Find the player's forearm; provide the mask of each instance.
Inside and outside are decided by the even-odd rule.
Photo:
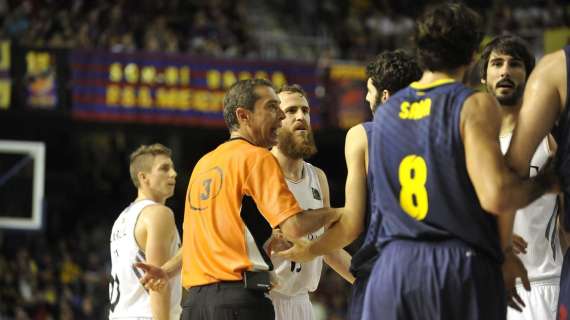
[[[344,250],[340,249],[330,254],[324,256],[325,262],[334,270],[347,281],[352,284],[355,280],[355,277],[350,273],[349,268],[350,268],[351,256]]]
[[[483,191],[478,194],[482,207],[487,211],[499,215],[512,212],[527,206],[535,200],[547,192],[554,190],[554,182],[549,178],[540,173],[538,176],[528,179],[518,177],[517,175],[505,168],[505,169],[495,173],[494,178],[488,178],[487,184]]]
[[[528,179],[522,179],[513,175],[506,184],[503,185],[498,196],[502,198],[503,206],[503,213],[509,213],[521,208],[528,206],[531,203],[547,192],[552,188],[553,182],[540,173],[538,176]]]
[[[341,217],[341,209],[337,208],[319,208],[321,209],[310,210],[306,210],[286,220],[281,226],[282,231],[288,238],[299,238],[316,231],[325,226],[335,222]]]
[[[347,245],[356,239],[362,230],[362,224],[358,225],[356,222],[351,220],[348,214],[344,214],[338,222],[334,224],[322,235],[316,240],[309,245],[309,251],[313,254],[317,256],[328,254],[335,250],[344,248]]]
[[[169,320],[170,314],[170,288],[168,284],[159,291],[150,291],[150,300],[151,310],[153,317],[153,319],[158,320]]]
[[[512,240],[513,228],[516,211],[511,211],[500,215],[497,217],[497,221],[499,234],[499,238],[502,250],[504,251],[511,247],[512,247]]]
[[[171,278],[175,276],[180,273],[182,260],[182,248],[180,248],[174,256],[161,266],[163,270],[168,276],[168,278]]]

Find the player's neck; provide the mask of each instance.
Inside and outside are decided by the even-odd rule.
[[[161,198],[156,195],[153,195],[152,193],[142,189],[143,188],[139,188],[137,197],[135,200],[135,202],[145,200],[151,200],[153,201],[164,205],[166,201],[166,198]]]
[[[286,178],[293,181],[297,181],[303,178],[303,159],[295,159],[288,157],[276,146],[271,149],[271,151],[277,159],[284,174]]]
[[[517,122],[519,114],[522,104],[522,100],[514,106],[500,106],[499,109],[501,117],[501,124],[500,135],[505,135],[513,132]]]
[[[447,79],[452,79],[456,81],[461,81],[463,78],[466,69],[464,67],[460,67],[456,69],[451,71],[433,71],[425,70],[421,78],[418,82],[421,85],[428,85],[440,80]]]

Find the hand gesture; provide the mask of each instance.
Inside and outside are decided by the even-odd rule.
[[[140,283],[148,290],[160,291],[165,287],[168,282],[168,274],[161,268],[150,264],[139,262],[134,264],[134,266],[144,271],[145,273],[141,279],[140,278]]]
[[[505,253],[505,258],[502,269],[505,287],[507,295],[507,305],[518,311],[521,311],[526,306],[516,291],[516,278],[520,278],[524,288],[528,291],[530,291],[530,285],[526,269],[520,260],[510,247]]]
[[[287,239],[279,229],[274,229],[271,238],[267,247],[267,250],[270,255],[272,255],[276,252],[278,252],[286,250],[292,247],[293,244],[289,241]]]
[[[317,256],[310,253],[310,241],[303,239],[291,239],[293,246],[285,250],[281,251],[277,251],[275,254],[278,256],[283,258],[287,260],[299,262],[307,262],[312,260]]]
[[[519,254],[527,254],[526,249],[528,245],[528,244],[525,239],[516,234],[513,234],[512,236],[513,248],[513,252],[518,255]]]

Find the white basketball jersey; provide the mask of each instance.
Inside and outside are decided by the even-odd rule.
[[[529,280],[534,281],[551,278],[560,277],[563,256],[561,250],[558,234],[557,204],[556,195],[548,194],[539,198],[524,208],[518,210],[516,214],[513,232],[526,240],[528,245],[526,254],[520,254],[519,257],[527,269]],[[546,163],[550,152],[547,137],[540,144],[532,158],[530,165],[530,176],[536,176]],[[512,134],[508,134],[500,137],[501,148],[503,153],[506,153],[511,140]]]
[[[110,301],[110,310],[109,319],[117,319],[152,318],[149,292],[140,284],[139,280],[144,272],[133,266],[134,262],[145,262],[145,254],[139,247],[135,239],[135,225],[142,210],[146,207],[157,203],[150,200],[143,200],[132,203],[122,212],[113,224],[110,241],[111,259],[112,263],[111,280],[109,287]],[[182,292],[180,274],[170,280],[171,319],[179,319],[181,311],[180,301]],[[169,256],[174,256],[180,245],[180,239],[177,232],[176,239],[171,245]]]
[[[274,255],[271,259],[274,266],[274,271],[278,279],[279,287],[274,290],[283,295],[292,296],[303,294],[316,290],[321,276],[323,258],[320,256],[309,262],[302,263],[286,260]],[[317,209],[323,207],[323,197],[316,169],[309,163],[303,161],[303,179],[294,182],[286,179],[289,188],[295,197],[299,204],[304,210],[309,209]],[[307,235],[308,240],[313,241],[325,232],[323,227],[316,232]]]

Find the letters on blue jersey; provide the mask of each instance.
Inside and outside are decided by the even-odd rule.
[[[401,112],[400,110],[399,116],[401,119],[414,120],[419,120],[426,117],[430,115],[431,107],[431,98],[427,98],[422,100],[416,101],[411,103],[407,101],[403,101],[400,106]]]

